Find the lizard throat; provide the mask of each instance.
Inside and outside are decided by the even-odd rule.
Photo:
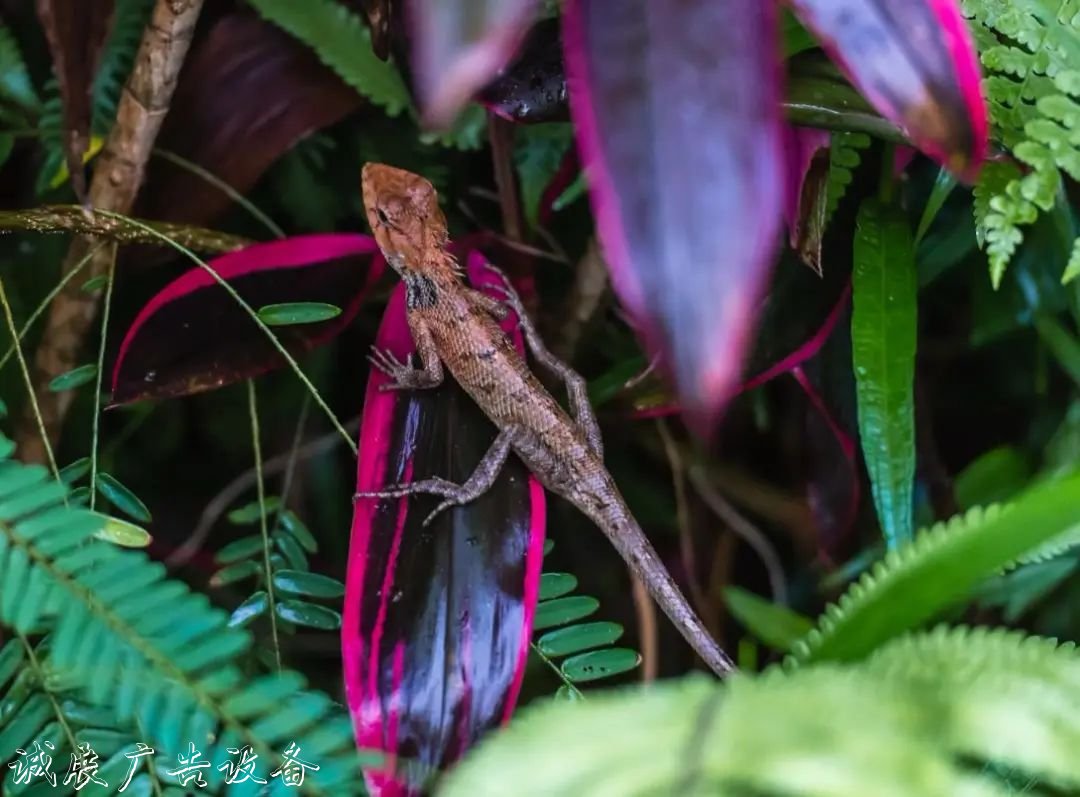
[[[402,276],[406,287],[406,306],[408,310],[424,309],[434,307],[438,300],[438,292],[434,280],[427,276],[414,273],[407,273]]]

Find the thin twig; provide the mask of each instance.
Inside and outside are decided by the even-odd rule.
[[[170,570],[183,566],[196,555],[220,517],[235,503],[244,492],[254,486],[256,477],[255,468],[249,468],[226,485],[205,507],[196,526],[187,540],[164,560],[165,566]],[[341,443],[341,438],[336,429],[307,443],[296,451],[296,461],[302,461],[329,451]],[[267,476],[286,470],[294,454],[291,450],[264,461],[263,472]],[[359,418],[354,418],[344,425],[347,430],[354,432],[359,428]]]
[[[156,0],[117,108],[116,120],[97,160],[89,193],[89,206],[98,211],[130,212],[144,176],[146,164],[166,113],[203,4],[203,0]],[[96,312],[98,298],[69,283],[51,304],[46,326],[35,358],[35,390],[39,403],[36,417],[25,413],[15,433],[22,455],[26,460],[42,462],[51,443],[59,438],[61,426],[74,398],[70,391],[52,393],[46,387],[52,379],[74,367]],[[70,271],[93,245],[88,238],[74,238],[65,257],[63,273]],[[90,278],[104,274],[113,260],[111,248],[99,251],[90,261]]]
[[[488,113],[488,135],[491,148],[494,174],[502,216],[503,228],[506,234],[511,240],[520,241],[524,238],[524,219],[513,166],[513,145],[514,127],[493,113]]]
[[[44,421],[40,410],[27,363],[22,351],[3,279],[0,277],[0,299],[9,330],[15,343],[15,352],[27,391],[29,404],[43,441],[45,458],[56,480],[61,481],[59,471],[51,444],[46,434]],[[65,494],[65,505],[68,500]]]
[[[271,628],[272,643],[278,672],[282,669],[281,651],[278,632],[271,558],[271,545],[268,528],[262,462],[260,435],[255,382],[250,379],[246,381],[255,466],[254,465],[258,504],[260,509],[260,527],[263,544],[263,555],[265,586],[268,599],[268,610]]]
[[[90,462],[89,489],[89,509],[94,510],[96,497],[99,459],[98,454],[101,408],[101,397],[106,346],[115,271],[115,258],[108,267],[106,287],[102,314],[102,318],[93,404],[92,432]]]
[[[676,444],[665,421],[658,419],[655,424],[670,468],[676,506],[676,522],[679,534],[681,559],[686,575],[691,599],[697,611],[714,636],[718,635],[717,619],[702,589],[698,576],[698,569],[693,539],[690,526],[690,518],[685,483],[685,466]]]
[[[643,682],[649,683],[655,680],[658,674],[659,646],[656,606],[645,585],[641,579],[631,574],[632,594],[638,625],[642,659],[641,678]]]
[[[567,300],[565,311],[561,315],[563,319],[562,328],[553,348],[557,356],[566,361],[572,361],[584,330],[599,308],[608,284],[607,266],[602,256],[596,240],[594,236],[589,241],[582,257],[576,266],[574,282]]]
[[[736,510],[705,478],[700,467],[692,467],[689,472],[689,479],[704,502],[736,535],[744,540],[758,555],[765,567],[774,601],[787,606],[788,600],[786,576],[779,556],[768,537]]]

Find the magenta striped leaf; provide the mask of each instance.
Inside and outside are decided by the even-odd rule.
[[[142,308],[121,343],[112,374],[112,406],[139,400],[182,396],[210,390],[283,366],[284,359],[251,317],[204,268],[196,267],[169,283]],[[356,314],[366,294],[386,266],[372,237],[356,234],[327,234],[299,236],[250,246],[212,260],[207,264],[254,309],[278,303],[317,302],[340,306],[343,313],[325,322],[275,327],[274,333],[291,353],[307,351],[325,343],[342,331]]]
[[[981,91],[979,64],[972,39],[956,0],[792,0],[791,5],[802,22],[814,31],[837,64],[878,112],[901,127],[916,146],[965,179],[973,180],[986,155],[988,143],[988,117]]]
[[[528,31],[536,10],[536,0],[411,0],[408,9],[410,26],[413,32],[413,62],[418,90],[426,121],[435,126],[447,126],[474,93],[491,81],[510,61]]]
[[[346,692],[358,746],[387,752],[385,767],[364,773],[371,792],[384,797],[417,794],[428,777],[458,759],[484,732],[510,719],[524,672],[538,591],[545,525],[544,490],[513,455],[491,490],[473,503],[445,511],[428,529],[420,525],[437,498],[361,499],[355,505],[350,546],[342,637]],[[435,475],[463,483],[495,437],[494,427],[451,379],[435,390],[379,392],[387,377],[374,370],[368,380],[360,437],[357,488],[361,492]],[[403,287],[398,284],[387,307],[375,343],[403,359],[414,349],[405,318]],[[493,279],[476,253],[467,262],[471,282],[481,288]],[[505,326],[521,349],[520,336],[509,320]]]
[[[649,0],[572,0],[565,6],[563,35],[571,107],[599,233],[612,270],[613,283],[625,305],[640,318],[648,342],[663,350],[690,419],[707,427],[737,385],[757,306],[776,253],[782,216],[784,160],[780,114],[779,62],[775,4],[758,0],[692,0],[673,7]]]

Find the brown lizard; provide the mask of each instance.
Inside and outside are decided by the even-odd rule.
[[[698,618],[636,522],[603,463],[600,431],[587,397],[583,378],[546,349],[504,273],[489,266],[503,280],[505,304],[465,285],[458,265],[446,248],[449,234],[433,185],[418,175],[381,164],[367,163],[362,172],[363,199],[372,231],[384,257],[405,282],[407,318],[421,367],[414,370],[411,357],[403,364],[388,352],[375,349],[370,362],[394,380],[382,389],[424,389],[438,386],[444,378],[443,365],[498,429],[497,437],[468,480],[460,485],[438,478],[397,485],[378,492],[358,493],[356,497],[399,497],[415,494],[436,494],[445,499],[424,523],[449,506],[469,503],[490,488],[512,450],[548,490],[573,503],[598,525],[692,647],[718,676],[730,673],[735,667]],[[535,377],[496,321],[506,318],[508,306],[516,312],[525,339],[534,357],[565,382],[574,421]]]

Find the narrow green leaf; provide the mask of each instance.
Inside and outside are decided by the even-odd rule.
[[[519,178],[520,191],[526,220],[530,226],[536,226],[543,192],[557,172],[565,154],[573,141],[573,129],[569,123],[553,122],[523,126],[515,137],[515,145],[513,159]]]
[[[548,601],[540,602],[537,606],[534,622],[534,630],[541,630],[562,625],[579,620],[590,615],[599,608],[599,603],[596,598],[589,596],[571,596]]]
[[[962,470],[954,481],[954,491],[957,505],[963,510],[1009,500],[1026,486],[1032,475],[1032,463],[1019,449],[1009,446],[1001,446],[984,453]]]
[[[48,389],[53,392],[61,392],[77,388],[93,380],[97,374],[97,366],[93,364],[85,364],[55,377],[49,382]]]
[[[812,629],[813,625],[811,620],[785,607],[765,600],[745,590],[735,587],[731,587],[724,590],[725,602],[732,613],[755,637],[777,650],[786,651],[799,639]]]
[[[82,486],[71,490],[68,496],[69,502],[73,505],[85,505],[89,502],[90,490],[88,486]]]
[[[103,519],[103,527],[94,536],[120,546],[134,548],[143,548],[148,546],[152,540],[151,535],[142,527],[111,516],[95,513]]]
[[[90,472],[90,457],[84,457],[73,462],[61,469],[59,473],[62,481],[68,485],[72,485],[80,480]]]
[[[554,541],[550,539],[545,539],[543,549],[543,554],[545,557],[553,550],[554,546]]]
[[[297,600],[287,600],[276,603],[275,608],[279,617],[295,624],[325,630],[335,630],[341,627],[341,617],[340,613],[321,606]]]
[[[916,247],[920,243],[957,184],[956,178],[946,168],[941,168],[938,174],[918,225],[915,240]]]
[[[258,308],[258,314],[261,320],[269,326],[304,324],[315,323],[328,320],[340,315],[341,309],[333,304],[314,302],[299,302],[268,305]]]
[[[325,576],[298,570],[281,570],[273,574],[273,585],[284,592],[318,598],[336,598],[344,595],[344,585],[338,580]]]
[[[618,640],[622,635],[624,630],[620,624],[612,622],[595,622],[575,625],[551,631],[541,636],[537,642],[537,646],[541,652],[550,657],[559,657],[611,644]]]
[[[1034,323],[1041,339],[1047,346],[1062,369],[1073,381],[1076,385],[1080,386],[1080,341],[1051,315],[1044,313],[1040,313],[1035,316]]]
[[[97,486],[98,492],[123,513],[142,523],[148,523],[152,521],[152,515],[144,503],[129,489],[110,474],[101,471],[98,475]]]
[[[587,191],[587,184],[584,172],[581,172],[560,195],[553,200],[552,205],[552,209],[557,212],[567,207],[585,195]]]
[[[246,625],[268,610],[269,604],[268,594],[264,591],[260,591],[253,594],[235,609],[229,617],[228,626],[237,627]]]
[[[637,651],[627,648],[607,648],[567,658],[562,664],[560,670],[565,677],[572,682],[579,683],[602,679],[630,671],[640,665],[641,657]]]
[[[15,675],[24,659],[24,649],[21,642],[17,639],[10,639],[0,650],[0,687],[2,687]]]
[[[258,501],[253,501],[229,512],[226,516],[228,522],[238,525],[244,525],[254,523],[260,519],[262,510]],[[266,496],[264,502],[267,516],[277,510],[281,504],[281,499],[277,496]]]
[[[318,543],[305,524],[295,513],[290,510],[286,510],[281,513],[279,522],[281,527],[294,537],[301,546],[310,553],[315,553],[318,549]]]
[[[221,564],[228,564],[235,561],[247,558],[257,553],[261,553],[263,549],[263,541],[261,535],[251,535],[233,541],[222,547],[215,557],[215,561]]]
[[[859,211],[854,246],[852,341],[857,393],[859,431],[879,521],[890,548],[912,538],[915,452],[913,387],[915,363],[917,308],[916,304],[917,286],[911,231],[902,212],[872,199],[865,201]]]
[[[539,601],[547,600],[561,597],[570,593],[577,587],[578,581],[574,574],[564,573],[542,573],[539,591]]]
[[[245,579],[261,571],[262,567],[261,563],[252,559],[246,559],[226,566],[214,573],[209,582],[211,587],[219,587]]]
[[[83,293],[93,293],[104,287],[108,282],[108,275],[99,275],[86,280],[83,284],[80,289]]]
[[[2,399],[0,399],[0,419],[6,418],[8,414],[8,408],[6,402]]]

